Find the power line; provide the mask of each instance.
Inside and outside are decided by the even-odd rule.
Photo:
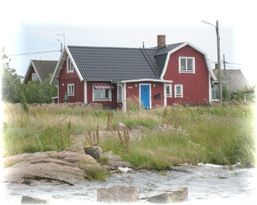
[[[60,50],[49,50],[47,51],[30,52],[17,54],[12,54],[8,56],[18,56],[29,55],[38,54],[47,53],[60,52]]]

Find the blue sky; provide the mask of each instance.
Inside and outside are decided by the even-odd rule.
[[[68,1],[52,1],[48,0],[42,1],[29,1],[31,0],[17,1],[10,0],[5,3],[5,13],[2,13],[5,17],[2,25],[4,36],[1,40],[1,47],[5,46],[6,52],[11,59],[11,66],[15,68],[20,75],[24,75],[28,66],[30,59],[59,59],[60,52],[52,53],[21,56],[13,56],[12,54],[50,50],[56,50],[60,48],[56,33],[64,33],[66,38],[66,44],[72,45],[97,46],[141,47],[143,40],[146,47],[151,47],[156,45],[156,34],[166,34],[166,43],[174,43],[184,41],[189,41],[206,52],[211,62],[216,61],[216,36],[214,27],[202,23],[201,20],[205,20],[214,24],[217,18],[220,23],[221,49],[221,54],[225,54],[227,62],[236,63],[228,65],[229,68],[233,67],[241,68],[250,83],[255,85],[255,79],[254,75],[255,67],[255,57],[252,45],[256,36],[254,17],[255,13],[254,1],[222,1],[218,0],[212,1],[197,0],[193,1],[185,0],[178,1],[168,0],[149,1],[143,0],[139,1],[133,0],[128,1],[124,0],[108,0],[82,1],[78,0]]]

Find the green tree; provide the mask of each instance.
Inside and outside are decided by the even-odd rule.
[[[17,74],[15,69],[11,68],[8,66],[4,66],[2,75],[2,100],[5,101],[13,103],[17,103],[20,102],[20,98],[22,93],[22,89],[21,82],[22,77]]]
[[[25,98],[27,101],[27,103],[49,103],[52,101],[52,97],[57,95],[57,89],[55,85],[50,85],[50,79],[48,79],[42,82],[36,81],[29,81],[28,83],[24,84],[23,85],[23,90]]]

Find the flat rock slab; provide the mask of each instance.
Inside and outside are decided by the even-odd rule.
[[[188,188],[186,187],[184,187],[177,190],[171,191],[167,191],[163,193],[149,197],[145,198],[148,202],[155,203],[167,203],[183,201],[187,199],[188,192]]]
[[[137,188],[134,186],[112,186],[114,187],[106,188],[101,188],[97,190],[97,201],[104,202],[134,202],[138,200],[139,198],[139,194]]]
[[[9,157],[5,158],[5,166],[7,166],[6,171],[5,182],[12,183],[21,183],[30,184],[34,181],[45,180],[43,181],[64,183],[71,185],[91,177],[87,174],[91,174],[92,170],[103,170],[99,163],[92,157],[83,153],[83,154],[76,152],[67,151],[57,152],[49,151],[51,152],[47,152],[29,153]]]
[[[47,204],[47,201],[42,199],[32,197],[28,196],[24,196],[26,195],[22,196],[21,203],[22,204]]]

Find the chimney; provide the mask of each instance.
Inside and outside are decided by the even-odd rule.
[[[166,39],[165,41],[166,36],[164,35],[157,35],[157,48],[160,48],[158,49],[165,47],[166,47]]]

